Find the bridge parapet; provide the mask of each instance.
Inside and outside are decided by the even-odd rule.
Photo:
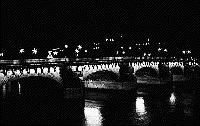
[[[128,66],[131,68],[133,68],[133,74],[135,74],[137,70],[138,70],[144,67],[150,67],[154,69],[159,73],[159,61],[153,61],[151,60],[147,61],[141,60],[141,63],[138,59],[137,61],[132,59],[128,60],[125,59],[123,63],[123,59],[122,59],[119,61],[113,58],[111,63],[109,58],[107,63],[106,60],[101,61],[100,58],[97,63],[97,60],[94,60],[94,62],[90,61],[91,62],[86,64],[82,63],[74,63],[74,62],[70,64],[71,63],[65,62],[69,65],[73,72],[75,72],[80,75],[78,76],[83,78],[85,77],[92,73],[94,73],[98,71],[101,71],[106,70],[111,71],[119,75],[120,65],[124,63],[129,65]],[[2,72],[5,76],[10,75],[33,74],[35,73],[39,75],[40,74],[56,73],[59,74],[60,72],[60,68],[58,64],[61,62],[57,63],[57,64],[51,61],[50,64],[40,64],[39,66],[35,65],[31,65],[33,61],[32,61],[26,66],[18,66],[15,68],[6,68],[5,66],[5,70],[2,66],[0,69],[2,69]],[[173,61],[171,62],[167,62],[163,63],[164,66],[169,68],[169,70],[174,67],[180,67],[184,72],[184,62],[182,61]],[[199,65],[196,63],[191,63],[188,65]],[[45,63],[47,62],[45,59]],[[42,61],[41,59],[40,63]]]

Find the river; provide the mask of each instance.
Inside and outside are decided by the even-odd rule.
[[[64,104],[65,111],[64,115],[68,117],[72,117],[74,118],[69,118],[64,121],[62,120],[60,123],[68,125],[68,124],[72,124],[88,126],[99,125],[169,125],[173,124],[178,125],[200,125],[199,117],[200,119],[200,93],[199,86],[190,89],[186,88],[173,86],[173,89],[168,95],[160,97],[152,97],[152,95],[144,94],[146,95],[138,95],[134,96],[131,100],[124,99],[116,100],[96,101],[98,100],[85,99],[85,106],[78,103],[81,102],[66,99],[65,106]],[[20,95],[21,95],[20,87],[14,97],[7,95],[9,90],[4,85],[1,89],[1,100],[9,97],[9,101],[3,102],[1,109],[3,109],[3,113],[0,115],[6,119],[2,121],[4,123],[5,120],[13,122],[15,122],[15,119],[19,117],[11,113],[7,119],[6,117],[10,113],[6,111],[14,109],[18,106],[16,101],[20,100],[24,102],[28,102],[31,98],[27,101],[23,100]],[[16,83],[21,86],[24,84],[34,84],[41,85],[45,83],[47,85],[51,82],[47,81],[39,80],[36,81],[31,80],[27,81],[16,81],[11,83]],[[27,122],[33,118],[35,118],[37,115],[32,116],[33,112],[31,113],[27,112],[30,117],[21,115],[20,116],[24,121],[27,117]],[[30,109],[24,109],[25,106],[19,110],[15,110],[20,113]],[[39,123],[46,120],[44,119],[33,120],[35,121],[39,120],[38,124]],[[59,114],[56,110],[51,114]],[[42,98],[37,100],[42,102]],[[35,111],[41,111],[36,109],[35,109]],[[29,95],[25,97],[30,97]],[[56,100],[53,102],[57,102]],[[190,85],[190,83],[187,84]]]

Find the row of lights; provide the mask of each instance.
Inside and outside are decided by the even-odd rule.
[[[158,52],[165,51],[163,52],[167,52],[167,49],[159,48],[158,47]]]
[[[192,52],[189,50],[185,51],[182,51],[183,54],[190,54]]]
[[[35,48],[31,51],[33,52],[31,53],[36,55],[37,53],[37,49]],[[21,53],[21,54],[25,52],[25,50],[24,49],[20,49],[19,53]]]

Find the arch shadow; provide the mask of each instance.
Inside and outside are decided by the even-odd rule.
[[[115,73],[111,71],[105,70],[101,70],[103,71],[97,71],[90,74],[86,77],[85,76],[84,80],[95,80],[110,81],[117,81],[119,78],[119,76]]]
[[[148,76],[157,77],[158,75],[158,74],[157,70],[151,67],[145,67],[138,69],[135,73],[135,75],[140,77],[143,76]]]
[[[170,70],[171,74],[174,75],[183,75],[184,73],[184,72],[181,67],[177,66],[179,67],[172,67]]]

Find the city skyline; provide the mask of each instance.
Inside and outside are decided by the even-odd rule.
[[[3,1],[1,5],[2,6],[1,17],[1,48],[19,47],[21,46],[28,47],[37,46],[43,48],[52,48],[66,44],[70,45],[87,44],[89,45],[94,42],[103,42],[106,37],[113,37],[123,35],[123,44],[135,44],[139,42],[142,42],[150,38],[151,42],[158,43],[165,43],[170,48],[175,50],[180,47],[184,48],[187,47],[197,51],[200,43],[199,33],[200,7],[198,1],[186,2],[173,1],[173,2],[165,1],[159,2],[143,1],[137,0],[132,2],[128,1],[122,1],[118,2],[114,1],[99,1],[83,2],[73,1],[63,2],[40,1],[36,2],[14,1]]]

